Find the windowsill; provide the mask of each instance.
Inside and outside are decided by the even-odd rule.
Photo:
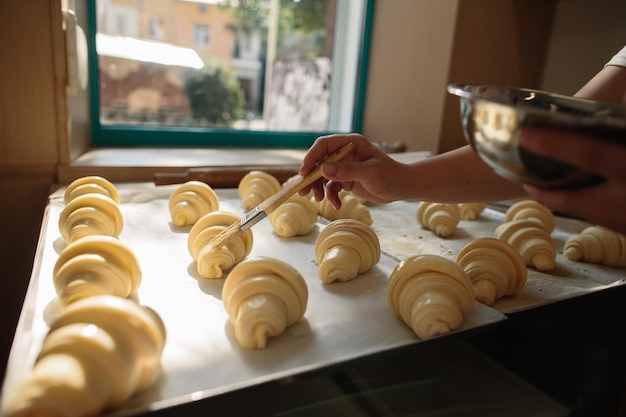
[[[299,166],[306,151],[305,149],[269,149],[247,148],[173,148],[138,147],[134,148],[109,148],[93,149],[81,155],[69,165],[58,167],[58,179],[61,184],[66,184],[84,175],[101,175],[112,181],[125,182],[136,182],[153,181],[156,174],[182,174],[190,170],[205,167],[231,169],[235,167],[245,170],[247,166],[256,167]]]
[[[269,169],[284,168],[296,173],[307,149],[241,148],[171,148],[137,147],[135,148],[104,148],[91,150],[81,155],[69,165],[58,167],[58,181],[62,184],[66,184],[81,176],[92,175],[101,175],[112,181],[121,182],[154,182],[157,175],[178,175],[181,182],[183,174],[207,168],[218,171],[222,170],[227,171],[238,170],[243,173],[256,169],[265,167]],[[409,163],[431,156],[431,152],[403,152],[389,155],[402,162]]]
[[[306,149],[268,149],[246,148],[110,148],[94,149],[82,155],[73,162],[71,166],[80,167],[185,167],[251,165],[266,165],[299,164],[305,153]]]

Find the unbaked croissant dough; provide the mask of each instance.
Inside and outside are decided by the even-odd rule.
[[[421,201],[418,206],[416,217],[419,224],[425,228],[432,231],[438,236],[445,238],[450,236],[456,230],[461,218],[461,213],[458,204],[446,203],[438,203]]]
[[[245,258],[252,251],[253,239],[252,229],[238,234],[227,244],[218,248],[212,248],[208,246],[210,240],[233,224],[239,221],[239,216],[233,213],[221,211],[215,211],[206,214],[198,220],[190,230],[188,238],[188,251],[196,263],[197,271],[201,278],[221,278],[224,271],[230,268]]]
[[[120,201],[118,192],[115,186],[108,180],[100,176],[85,176],[72,181],[65,190],[64,195],[64,203],[66,204],[74,198],[80,195],[93,193],[105,195],[105,196],[109,197],[119,205]]]
[[[301,319],[306,311],[308,298],[308,290],[305,280],[297,270],[288,264],[278,259],[257,256],[245,260],[235,266],[231,271],[223,286],[222,295],[223,302],[234,330],[235,336],[240,346],[247,349],[262,349],[266,347],[268,338],[282,334],[288,326],[293,325]]]
[[[293,195],[285,202],[270,213],[269,220],[274,231],[278,236],[286,238],[290,237],[306,235],[312,231],[316,224],[318,215],[317,209],[315,205],[309,198],[297,195]]]
[[[364,204],[362,203],[361,199],[346,191],[344,189],[338,194],[341,201],[341,207],[337,210],[326,198],[318,202],[313,201],[317,206],[319,215],[330,221],[347,218],[359,220],[361,222],[371,226],[373,222],[369,208]]]
[[[494,237],[506,241],[514,247],[523,258],[526,265],[533,267],[540,271],[549,271],[554,269],[556,258],[556,246],[553,240],[542,224],[533,219],[522,219],[518,220],[514,220],[500,224],[494,231]]]
[[[486,207],[486,203],[459,203],[460,215],[462,220],[475,220]]]
[[[359,220],[351,219],[338,219],[327,225],[319,234],[315,243],[315,250],[318,266],[318,276],[323,283],[330,283],[336,281],[348,281],[369,270],[380,261],[381,251],[379,240],[372,228]]]
[[[113,295],[125,298],[135,293],[142,280],[142,272],[138,261],[131,249],[116,238],[100,235],[85,237],[74,242],[64,248],[59,255],[53,269],[53,282],[60,301],[66,305],[87,297],[105,294]]]
[[[123,217],[119,205],[112,199],[106,195],[94,193],[87,193],[72,198],[64,207],[60,214],[58,224],[59,230],[62,236],[68,244],[73,242],[83,237],[91,235],[106,235],[116,237],[120,234],[123,228]]]
[[[570,236],[564,246],[563,254],[571,261],[579,261],[616,267],[622,267],[626,266],[626,237],[622,234],[616,232],[601,226],[589,226],[583,230],[580,234]]]
[[[472,311],[475,301],[474,287],[466,274],[456,262],[437,255],[426,254],[409,257],[398,264],[391,273],[388,288],[387,296],[388,302],[394,314],[402,319],[414,332],[421,339],[426,339],[445,334],[457,329],[461,326],[466,316]]]
[[[533,219],[543,225],[547,232],[551,233],[555,229],[556,221],[554,214],[545,206],[533,200],[522,200],[515,203],[508,208],[505,214],[505,222],[522,219]]]
[[[217,195],[213,189],[206,183],[192,180],[184,183],[177,188],[170,194],[168,206],[172,222],[175,226],[181,227],[193,224],[202,216],[210,212],[218,210],[219,206],[219,200]]]
[[[150,387],[160,375],[161,355],[165,343],[166,333],[162,320],[154,311],[127,299],[106,295],[87,298],[69,305],[53,323],[44,341],[37,359],[31,372],[9,396],[4,409],[4,417],[44,416],[67,417],[83,417],[99,415],[102,411],[121,406],[133,395]]]
[[[520,254],[507,242],[495,238],[484,237],[475,239],[462,248],[457,255],[456,261],[466,273],[474,287],[476,300],[486,305],[491,305],[498,299],[504,296],[517,294],[525,286],[527,279],[527,268]]]
[[[263,171],[251,171],[242,178],[238,185],[238,195],[241,200],[242,207],[247,211],[251,210],[271,196],[277,193],[282,188],[281,184],[276,177]]]

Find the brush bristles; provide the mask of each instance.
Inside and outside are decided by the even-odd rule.
[[[241,231],[241,227],[239,222],[237,222],[232,224],[226,228],[218,234],[213,237],[208,243],[209,250],[221,247],[225,245],[229,242]]]

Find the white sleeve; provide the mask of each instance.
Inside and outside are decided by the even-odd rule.
[[[620,50],[606,65],[607,66],[612,65],[617,66],[621,66],[626,67],[626,46]]]

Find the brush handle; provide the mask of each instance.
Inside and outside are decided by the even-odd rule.
[[[261,211],[268,215],[298,191],[316,181],[322,176],[321,171],[321,166],[326,163],[338,162],[347,156],[354,148],[354,143],[350,142],[332,153],[326,156],[323,160],[319,161],[315,168],[308,174],[304,176],[299,176],[278,192],[265,200],[254,210]]]
[[[326,163],[338,162],[347,156],[354,148],[354,143],[350,142],[327,156],[317,164],[315,168],[308,174],[304,176],[299,176],[281,190],[264,201],[252,210],[245,214],[239,221],[234,223],[212,238],[207,245],[213,248],[218,248],[228,243],[236,236],[242,232],[247,230],[274,211],[278,207],[294,194],[306,186],[312,183],[321,177],[321,166]]]

